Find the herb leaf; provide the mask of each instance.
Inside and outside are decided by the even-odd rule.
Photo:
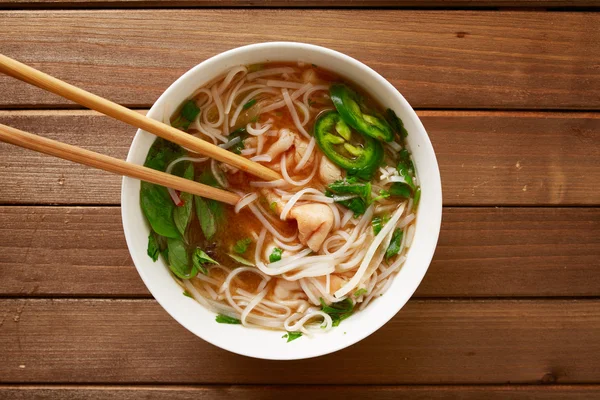
[[[349,297],[344,300],[327,305],[321,297],[320,299],[322,311],[328,314],[332,318],[333,322],[333,326],[338,326],[341,321],[351,316],[353,312],[354,307],[354,303]]]
[[[399,162],[396,168],[399,174],[403,177],[405,182],[412,190],[416,189],[413,179],[412,174],[414,174],[414,166],[410,157],[410,154],[407,149],[402,149],[399,153]]]
[[[228,315],[218,314],[215,319],[217,321],[215,322],[226,324],[241,324],[241,322],[239,319],[227,316]]]
[[[281,337],[283,338],[287,338],[287,343],[288,343],[302,336],[302,332],[288,332]]]
[[[210,199],[205,199],[198,196],[194,196],[197,216],[206,239],[209,240],[216,233],[217,227],[217,223],[222,219],[224,211],[223,210],[223,206],[220,202]],[[202,183],[215,187],[219,187],[215,179],[210,172],[207,171],[201,175],[199,181]]]
[[[199,108],[194,100],[187,100],[182,107],[178,117],[173,121],[171,123],[172,126],[176,128],[188,129],[192,121],[194,121],[200,112],[200,108]]]
[[[401,135],[402,138],[406,138],[408,135],[408,133],[404,126],[402,121],[396,114],[392,109],[388,108],[386,111],[386,118],[389,124],[390,124],[394,131]]]
[[[250,266],[254,266],[256,265],[252,262],[244,258],[232,253],[227,253],[227,255],[237,262],[243,265]]]
[[[214,215],[210,209],[207,202],[204,198],[198,196],[194,196],[195,204],[196,211],[198,219],[200,223],[202,231],[206,239],[209,240],[216,232],[216,223]]]
[[[339,180],[329,185],[325,194],[329,197],[331,197],[338,203],[353,211],[355,217],[364,213],[371,201],[371,182],[364,183],[360,182],[356,177],[350,177],[343,180]],[[338,199],[342,195],[357,195],[353,198],[344,200],[336,200],[336,195],[338,195]]]
[[[388,259],[398,254],[400,250],[400,246],[402,241],[403,234],[403,230],[399,228],[397,228],[394,232],[390,243],[387,249],[385,254],[385,258]]]
[[[394,182],[390,187],[389,192],[391,195],[406,198],[410,198],[411,196],[412,190],[410,186],[406,183],[400,182]]]
[[[283,250],[280,248],[275,247],[269,257],[269,262],[271,263],[276,262],[281,260]]]
[[[184,243],[181,239],[175,238],[169,238],[167,242],[168,254],[168,261],[171,271],[178,277],[182,279],[191,279],[197,272],[194,268],[190,266],[190,258]]]
[[[213,259],[209,256],[202,250],[200,248],[196,248],[192,256],[193,268],[205,275],[208,275],[208,271],[204,264],[208,263],[217,264],[219,263]]]
[[[193,299],[193,296],[186,290],[184,290],[183,295],[185,296]]]
[[[389,219],[389,217],[387,216],[377,216],[373,218],[372,223],[373,231],[375,235],[379,234],[379,233]]]
[[[156,262],[158,258],[160,253],[160,249],[156,238],[154,233],[152,232],[151,231],[148,237],[148,243],[147,252],[148,256],[150,256],[153,261]]]
[[[415,192],[414,195],[414,200],[412,208],[412,211],[416,211],[416,210],[418,207],[420,201],[421,195],[421,189],[422,188],[418,187]]]
[[[243,105],[243,110],[246,110],[250,108],[254,105],[256,104],[257,100],[255,99],[251,99],[251,100],[247,102],[247,103]]]
[[[359,297],[367,293],[367,289],[365,288],[361,288],[354,292],[354,295],[355,297]]]
[[[244,142],[244,141],[248,136],[247,132],[245,128],[239,128],[230,134],[229,137],[230,141],[234,139],[235,138],[240,137],[240,142],[230,147],[229,148],[230,151],[236,154],[241,154],[241,150],[245,149]]]
[[[233,245],[233,250],[235,253],[242,254],[246,253],[250,244],[252,243],[252,239],[250,238],[243,238],[245,239],[238,240],[234,246]]]
[[[181,193],[179,198],[183,201],[183,205],[175,208],[173,214],[175,224],[180,234],[183,236],[191,219],[192,208],[193,204],[193,195],[186,193]],[[194,176],[194,167],[192,163],[189,163],[188,167],[184,171],[183,178],[193,180]]]
[[[173,214],[175,206],[165,187],[142,181],[140,189],[140,205],[145,216],[154,232],[162,236],[169,238],[178,238],[180,235],[173,218]],[[184,154],[184,149],[173,143],[167,141],[161,138],[157,138],[149,150],[144,166],[160,171],[164,171],[170,162]]]

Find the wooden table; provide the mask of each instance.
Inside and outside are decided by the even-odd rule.
[[[327,46],[362,60],[392,82],[418,111],[437,151],[442,175],[445,207],[438,249],[428,274],[412,300],[383,328],[357,345],[321,358],[289,362],[255,360],[231,354],[206,343],[181,327],[153,300],[139,278],[126,248],[120,220],[120,178],[0,143],[0,399],[144,398],[149,399],[272,399],[395,398],[416,399],[585,399],[600,398],[600,112],[600,15],[596,1],[510,0],[357,0],[0,0],[0,52],[143,113],[174,79],[205,58],[240,45],[271,40],[297,40]],[[136,130],[5,76],[0,76],[0,122],[124,159]]]

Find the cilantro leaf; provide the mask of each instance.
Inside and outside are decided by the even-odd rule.
[[[274,263],[272,262],[280,261],[282,257],[282,252],[284,251],[280,248],[275,247],[269,257],[269,262]]]
[[[252,243],[252,239],[250,238],[243,238],[245,239],[238,240],[234,246],[233,245],[233,250],[235,253],[242,254],[246,253],[250,244]]]
[[[288,343],[302,336],[302,332],[288,332],[281,337],[283,338],[287,338],[287,343]]]
[[[241,322],[239,319],[231,317],[226,315],[220,314],[218,314],[215,319],[217,321],[215,322],[226,324],[241,324]]]

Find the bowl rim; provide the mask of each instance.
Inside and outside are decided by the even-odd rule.
[[[317,52],[343,63],[350,64],[352,68],[362,70],[372,79],[393,93],[395,99],[402,109],[409,113],[422,138],[428,158],[427,162],[434,172],[427,184],[429,191],[428,197],[431,204],[427,211],[428,244],[420,258],[423,264],[413,275],[411,289],[397,295],[398,304],[387,310],[375,323],[361,329],[360,333],[339,341],[326,347],[314,346],[317,350],[292,351],[277,355],[272,351],[256,350],[252,348],[242,349],[222,340],[216,335],[211,334],[211,329],[195,329],[187,319],[168,301],[167,296],[158,295],[158,284],[150,279],[141,266],[140,254],[133,240],[138,227],[128,222],[127,214],[132,207],[139,207],[139,196],[132,200],[125,195],[134,179],[123,177],[121,188],[121,214],[124,233],[128,249],[138,273],[146,286],[156,300],[167,313],[190,332],[211,344],[234,353],[255,358],[275,360],[295,360],[316,357],[332,353],[352,345],[369,336],[394,317],[404,306],[417,289],[429,267],[435,251],[441,226],[442,208],[442,192],[439,168],[434,150],[426,130],[414,110],[398,90],[377,72],[361,62],[345,54],[328,48],[306,43],[278,41],[252,44],[231,49],[206,59],[190,69],[173,82],[161,95],[149,110],[147,115],[152,115],[156,110],[157,106],[171,96],[183,82],[201,71],[230,57],[247,52],[260,52],[280,48]],[[127,161],[131,163],[140,137],[149,134],[138,128],[128,152]],[[221,70],[216,74],[208,73],[213,77],[225,72]],[[147,257],[145,247],[142,256]],[[335,71],[335,66],[328,69]],[[330,335],[331,331],[326,334],[318,336]],[[205,308],[194,300],[199,306]]]

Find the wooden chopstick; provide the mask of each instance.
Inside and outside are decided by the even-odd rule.
[[[0,54],[0,71],[6,74],[51,92],[89,108],[159,136],[193,151],[233,166],[265,180],[276,180],[282,178],[280,174],[260,164],[249,160],[201,139],[192,136],[161,122],[154,120],[118,104],[60,80],[6,56]]]
[[[240,198],[237,194],[216,188],[143,166],[131,163],[105,155],[50,139],[42,137],[8,126],[0,124],[0,140],[18,146],[103,170],[117,174],[142,180],[196,195],[235,205]]]

